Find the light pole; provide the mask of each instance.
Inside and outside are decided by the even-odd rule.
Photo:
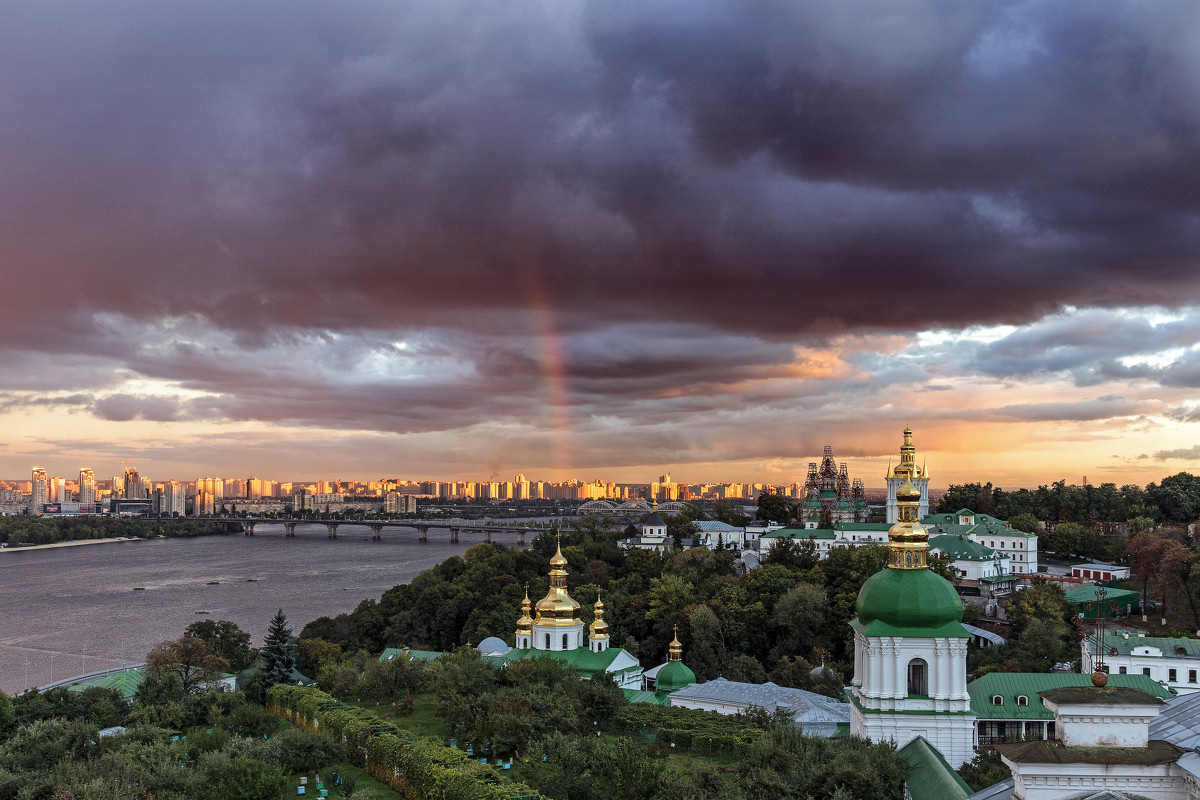
[[[81,674],[86,674],[86,653],[87,647],[85,643],[82,648]]]
[[[27,656],[24,662],[25,672],[24,691],[28,692],[28,671],[30,663],[31,663]]]
[[[50,653],[50,684],[54,684],[54,659],[58,653]]]

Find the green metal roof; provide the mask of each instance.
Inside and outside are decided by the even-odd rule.
[[[997,552],[991,548],[973,541],[962,535],[939,535],[929,538],[929,547],[949,554],[955,560],[984,562],[996,559]]]
[[[669,705],[668,693],[664,692],[655,692],[626,689],[623,692],[627,703],[645,703],[664,706]]]
[[[406,652],[410,661],[430,662],[446,654],[440,651],[417,650],[406,648],[386,648],[379,657],[379,661],[383,662],[390,661]]]
[[[668,663],[660,668],[655,678],[656,688],[666,692],[671,692],[692,684],[696,683],[696,677],[693,671],[681,661],[668,661]]]
[[[781,528],[764,534],[759,538],[764,538],[775,539],[779,538],[804,539],[804,538],[829,540],[836,539],[836,535],[834,531],[830,529]]]
[[[619,655],[625,652],[622,648],[611,647],[598,653],[586,648],[562,651],[525,649],[515,649],[499,657],[503,661],[510,662],[528,660],[532,658],[551,658],[569,665],[585,676],[597,675],[606,672]]]
[[[891,526],[885,523],[863,523],[844,522],[840,523],[835,523],[835,529],[846,531],[864,531],[885,533],[889,530]]]
[[[1200,639],[1177,637],[1141,637],[1134,635],[1127,639],[1120,635],[1108,634],[1104,639],[1105,647],[1115,648],[1120,655],[1130,655],[1134,648],[1147,646],[1159,649],[1166,655],[1172,656],[1181,655],[1187,657],[1200,657]]]
[[[956,638],[970,638],[970,634],[961,625],[963,606],[957,591],[947,580],[927,569],[896,569],[886,568],[867,579],[859,593],[857,604],[858,618],[851,621],[852,628],[866,636],[938,636]]]
[[[1043,706],[1038,693],[1058,688],[1091,686],[1091,676],[1074,673],[1011,673],[993,672],[970,682],[967,687],[970,696],[972,712],[981,720],[1033,720],[1053,721],[1053,714]],[[1171,691],[1145,675],[1131,675],[1109,674],[1109,686],[1139,689],[1160,698],[1171,697]],[[1028,698],[1028,705],[1018,705],[1017,699],[1020,695]],[[1001,700],[1001,705],[995,705],[992,699],[998,695]]]
[[[906,788],[911,800],[962,800],[972,793],[971,789],[948,763],[938,750],[928,743],[923,736],[919,736],[899,750],[898,754],[907,761],[909,768],[906,778]]]
[[[1104,588],[1106,594],[1104,600],[1106,604],[1115,602],[1121,605],[1128,603],[1138,605],[1138,591],[1113,588]],[[1070,602],[1076,604],[1095,602],[1097,598],[1095,586],[1082,586],[1065,591],[1066,599]]]
[[[141,668],[125,670],[98,677],[85,682],[72,685],[68,687],[71,691],[81,692],[92,687],[97,687],[115,690],[124,700],[132,699],[145,678],[145,670]]]

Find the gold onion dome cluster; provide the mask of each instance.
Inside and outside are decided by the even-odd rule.
[[[540,626],[569,626],[577,624],[580,619],[580,605],[568,594],[566,586],[566,558],[561,554],[561,538],[556,553],[551,560],[550,587],[546,596],[535,605],[536,618],[533,623]]]

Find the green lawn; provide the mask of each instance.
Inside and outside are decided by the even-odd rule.
[[[450,737],[443,720],[435,715],[433,693],[420,693],[414,696],[413,713],[401,716],[386,702],[376,705],[374,701],[352,702],[348,704],[369,710],[401,728],[422,736],[427,736],[447,742]]]

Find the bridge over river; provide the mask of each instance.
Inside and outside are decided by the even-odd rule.
[[[450,520],[318,520],[298,518],[230,518],[228,522],[237,522],[243,525],[245,536],[254,536],[257,529],[278,526],[283,527],[285,538],[296,536],[297,527],[303,525],[326,526],[328,538],[337,539],[339,527],[361,526],[370,528],[373,540],[382,541],[384,528],[399,534],[401,530],[415,530],[418,542],[427,542],[429,529],[448,530],[450,542],[459,542],[463,531],[469,536],[480,536],[484,542],[491,542],[494,535],[515,535],[517,544],[524,545],[527,533],[533,535],[550,530],[546,527],[478,521]]]

